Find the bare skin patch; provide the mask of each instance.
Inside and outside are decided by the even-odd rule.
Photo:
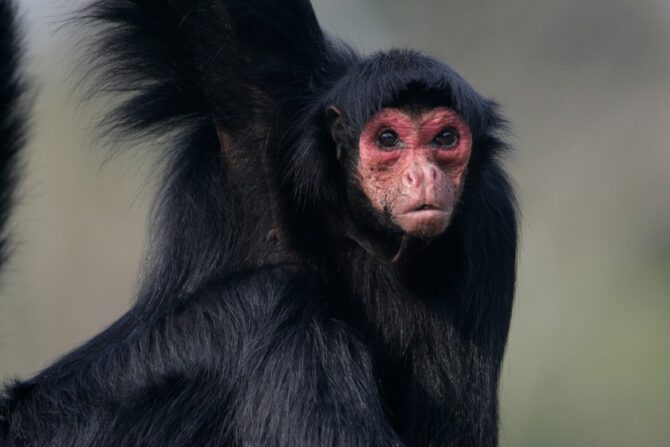
[[[416,115],[401,109],[384,108],[367,123],[359,139],[360,154],[357,169],[357,174],[360,186],[372,205],[377,211],[390,213],[393,222],[410,235],[429,238],[441,234],[448,226],[456,204],[462,194],[464,177],[472,150],[472,134],[466,122],[452,109],[441,107]]]

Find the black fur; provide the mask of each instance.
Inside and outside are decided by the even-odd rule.
[[[25,102],[23,98],[24,84],[20,79],[18,71],[19,63],[19,38],[15,21],[15,13],[13,4],[7,0],[1,0],[0,5],[0,272],[7,258],[9,249],[9,239],[6,228],[12,202],[16,178],[16,167],[18,162],[19,150],[22,146],[24,141],[24,129],[26,117]]]
[[[448,66],[414,51],[393,51],[364,57],[322,34],[308,0],[100,0],[82,14],[101,38],[92,59],[95,90],[125,93],[128,99],[104,122],[112,137],[156,137],[164,143],[169,162],[151,223],[150,244],[136,305],[111,327],[31,379],[10,385],[0,406],[0,438],[5,446],[429,446],[497,446],[498,381],[509,325],[515,281],[516,223],[513,193],[497,158],[506,148],[499,136],[504,127],[493,103],[481,97]],[[337,159],[325,111],[333,104],[342,112],[343,132],[354,140],[365,121],[381,107],[399,102],[407,92],[433,95],[460,112],[474,131],[473,155],[458,212],[446,233],[429,244],[374,232],[349,207],[344,173]],[[353,143],[343,147],[352,157]]]

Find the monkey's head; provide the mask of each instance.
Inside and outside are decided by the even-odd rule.
[[[465,81],[443,64],[413,52],[381,53],[364,62],[340,83],[338,94],[326,112],[331,137],[336,147],[336,157],[346,178],[346,199],[354,219],[386,234],[398,234],[424,239],[431,239],[444,233],[452,220],[464,190],[465,180],[473,152],[473,144],[486,101],[474,92]]]
[[[423,238],[432,238],[444,232],[449,224],[454,210],[463,190],[463,184],[472,148],[472,134],[469,126],[457,112],[447,107],[432,107],[427,104],[411,103],[393,107],[384,107],[365,123],[354,148],[350,148],[346,169],[349,199],[354,209],[388,230],[399,230],[408,235]],[[343,159],[345,149],[340,146],[338,158]]]
[[[283,138],[276,172],[278,184],[291,212],[296,214],[292,221],[305,225],[298,230],[304,239],[318,242],[323,236],[334,241],[343,235],[384,259],[408,259],[445,235],[452,229],[465,228],[469,205],[487,198],[477,192],[479,175],[487,175],[486,164],[506,147],[499,134],[506,124],[498,114],[495,103],[481,96],[459,75],[445,64],[415,51],[394,50],[335,65],[328,82],[313,85],[318,99],[305,110],[304,103],[286,115],[295,121],[283,123],[277,135]]]

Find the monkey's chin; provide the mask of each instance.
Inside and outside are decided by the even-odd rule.
[[[395,219],[397,225],[401,227],[404,232],[409,235],[421,238],[430,238],[438,236],[445,231],[449,224],[451,216],[451,212],[435,209],[426,209],[413,211],[401,214]]]

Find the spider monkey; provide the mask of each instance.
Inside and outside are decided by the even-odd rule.
[[[166,167],[150,224],[149,243],[136,302],[128,312],[107,329],[33,377],[8,385],[0,402],[0,445],[11,446],[498,446],[498,383],[509,327],[515,284],[517,234],[515,196],[499,160],[508,147],[504,140],[505,123],[494,102],[483,97],[447,65],[415,50],[392,50],[364,56],[323,32],[308,0],[95,0],[78,16],[93,40],[90,62],[97,90],[123,93],[123,103],[104,120],[103,130],[119,138],[154,140],[165,146]],[[0,11],[1,36],[2,88],[13,98],[16,92],[10,61],[16,60],[7,11]],[[17,123],[2,108],[2,160],[15,156]],[[8,195],[14,171],[0,163],[2,193]],[[3,196],[1,217],[9,207]]]

